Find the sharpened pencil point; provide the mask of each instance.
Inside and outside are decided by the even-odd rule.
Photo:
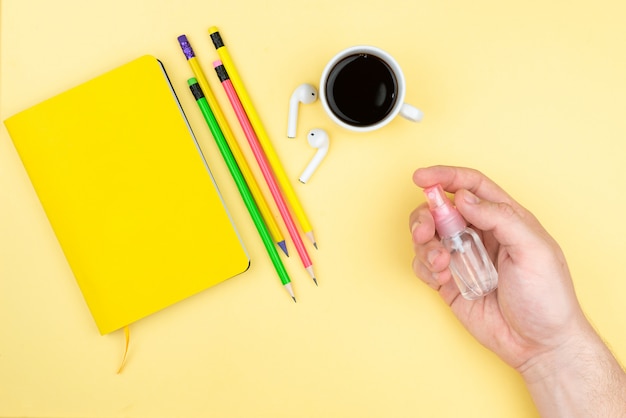
[[[306,267],[306,270],[309,274],[317,286],[317,281],[311,264],[310,266]]]
[[[317,249],[318,249],[316,240],[312,231],[310,231],[305,234],[309,239],[314,246],[316,250]]]
[[[295,302],[296,302],[295,293],[294,295],[293,289],[291,283],[291,282],[284,284],[284,286],[287,291],[294,301]]]
[[[283,241],[277,242],[277,244],[282,250],[286,255],[288,258],[289,256],[287,248],[285,241],[286,240],[281,240]]]

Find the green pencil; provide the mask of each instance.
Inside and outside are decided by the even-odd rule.
[[[200,86],[195,78],[189,78],[188,83],[191,91],[206,121],[227,166],[234,180],[242,198],[255,225],[259,233],[271,260],[283,285],[294,301],[296,301],[291,284],[291,281],[276,249],[269,231],[262,218],[261,214],[241,171],[235,160],[233,155]]]

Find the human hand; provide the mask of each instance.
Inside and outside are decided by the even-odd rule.
[[[479,172],[471,169],[437,166],[417,170],[413,177],[415,184],[423,188],[439,183],[448,192],[455,194],[455,204],[460,213],[480,235],[499,273],[499,288],[482,299],[471,301],[462,298],[448,267],[450,256],[436,235],[433,217],[424,203],[409,216],[415,253],[413,268],[416,275],[438,292],[461,322],[477,340],[504,360],[509,365],[522,372],[532,359],[557,350],[589,327],[576,298],[567,264],[560,248],[535,217],[492,181]]]

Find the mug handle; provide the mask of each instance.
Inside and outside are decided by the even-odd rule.
[[[400,115],[405,118],[409,120],[415,122],[420,122],[423,118],[423,112],[417,108],[413,106],[406,103],[403,103],[400,109]]]

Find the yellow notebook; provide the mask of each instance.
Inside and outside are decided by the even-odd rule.
[[[5,123],[101,334],[113,331],[245,271],[249,265],[249,258],[237,233],[161,63],[153,56],[144,56],[6,119]]]

